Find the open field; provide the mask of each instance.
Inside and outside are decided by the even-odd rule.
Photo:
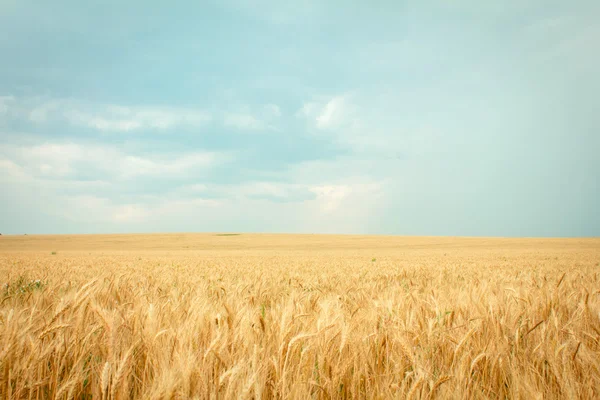
[[[600,239],[523,239],[423,238],[372,236],[172,234],[153,235],[0,236],[0,398],[154,399],[187,398],[469,398],[600,398]]]

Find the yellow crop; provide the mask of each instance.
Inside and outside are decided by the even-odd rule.
[[[169,399],[173,398],[228,399],[446,398],[467,399],[600,398],[600,239],[516,239],[422,238],[371,236],[166,234],[160,235],[0,236],[0,398],[7,399]]]

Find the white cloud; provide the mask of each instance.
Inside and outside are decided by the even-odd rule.
[[[315,185],[280,182],[248,182],[233,185],[212,184],[202,185],[202,195],[216,195],[216,199],[196,198],[186,199],[185,194],[193,193],[190,186],[166,195],[169,199],[157,207],[149,206],[149,218],[170,218],[178,222],[179,218],[196,219],[201,223],[198,227],[206,227],[210,220],[211,226],[242,226],[250,220],[253,226],[268,215],[271,223],[263,229],[267,231],[326,232],[364,232],[373,214],[377,213],[378,207],[382,199],[383,187],[380,182],[334,184],[324,183]],[[214,230],[214,228],[195,228],[199,230]]]
[[[163,218],[175,215],[181,215],[183,216],[191,214],[195,210],[210,210],[222,205],[221,201],[213,199],[208,199],[197,197],[187,199],[169,199],[165,201],[159,202],[156,206],[150,207],[150,210],[155,217],[159,218]]]
[[[6,180],[22,182],[30,178],[28,174],[17,164],[11,160],[5,159],[0,158],[0,181],[6,181]]]
[[[146,220],[149,215],[150,215],[149,210],[142,205],[136,204],[125,204],[127,205],[118,206],[113,209],[112,219],[117,222],[138,222]]]
[[[141,121],[133,119],[114,119],[114,120],[83,113],[77,110],[69,110],[64,114],[68,121],[74,125],[86,126],[101,131],[130,131],[138,129],[143,126]]]
[[[34,107],[29,113],[29,120],[35,123],[44,123],[56,113],[57,113],[60,108],[60,102],[54,101],[47,101],[43,103]]]
[[[231,127],[242,130],[260,130],[265,128],[264,123],[251,114],[243,113],[226,113],[224,117],[224,125],[227,127]]]
[[[311,232],[366,232],[367,226],[377,212],[383,188],[382,183],[350,175],[335,176],[321,173],[328,167],[322,166],[316,170],[305,170],[305,175],[292,171],[282,171],[282,177],[287,177],[287,181],[267,181],[224,184],[200,182],[193,176],[195,183],[176,189],[165,188],[150,195],[123,190],[130,182],[117,179],[89,182],[67,181],[68,177],[58,178],[38,175],[34,177],[26,175],[28,180],[10,180],[5,183],[6,189],[19,188],[37,203],[36,212],[70,221],[72,226],[84,231],[91,226],[94,231],[117,232],[146,231],[159,230],[191,230],[202,231],[247,230]],[[44,157],[55,152],[70,160],[77,160],[75,156],[81,150],[74,146],[55,147],[48,146],[31,150],[26,156]],[[5,160],[0,155],[0,177],[6,177],[6,171],[12,171],[15,175],[24,174],[31,170]],[[265,226],[264,219],[268,214],[270,223]],[[94,151],[88,149],[87,155],[91,157]],[[116,165],[123,166],[119,160]]]
[[[391,93],[365,90],[361,91],[353,91],[352,95],[341,95],[322,100],[305,102],[295,115],[308,121],[307,130],[322,138],[327,138],[333,143],[352,152],[357,160],[369,159],[380,164],[383,159],[394,159],[447,152],[447,148],[442,148],[444,131],[436,121],[418,117],[416,96],[412,99],[413,93]],[[418,94],[420,101],[426,95]],[[431,110],[430,115],[437,115]]]
[[[292,191],[299,189],[301,189],[301,185],[288,184],[276,182],[257,182],[244,185],[245,186],[239,189],[247,195],[253,196],[262,196],[266,195],[278,198],[286,198],[290,197]]]
[[[16,99],[12,96],[0,96],[0,114],[4,114],[8,113],[9,109],[9,108],[14,101]]]
[[[318,116],[316,118],[316,124],[318,128],[323,129],[335,128],[339,126],[344,122],[345,115],[347,111],[344,97],[335,97],[328,102],[322,109]]]
[[[63,177],[68,175],[73,172],[72,163],[76,160],[86,156],[80,154],[81,151],[78,146],[70,144],[56,145],[58,144],[43,144],[45,145],[25,146],[20,146],[0,145],[0,158],[4,160],[0,167],[4,172],[14,176],[11,172],[17,171],[22,178],[27,177],[32,178],[36,176],[41,177]]]
[[[349,182],[346,184],[329,184],[312,186],[309,190],[317,195],[316,201],[323,213],[334,213],[340,211],[346,216],[353,212],[367,212],[369,207],[373,207],[373,202],[378,201],[382,194],[383,186],[382,182],[358,183],[353,183]]]
[[[248,107],[243,107],[241,111],[224,113],[223,122],[224,126],[242,130],[256,131],[265,130],[274,130],[275,128],[274,124],[281,115],[281,111],[278,105],[272,104],[267,104],[255,112],[248,110]]]
[[[195,108],[158,106],[134,106],[130,107],[111,104],[100,104],[71,99],[51,99],[39,97],[17,98],[10,96],[2,96],[0,100],[0,114],[10,113],[11,116],[27,119],[31,122],[39,124],[51,122],[65,122],[74,126],[85,127],[100,131],[113,132],[127,132],[139,130],[163,130],[184,127],[200,127],[209,123],[212,119],[211,114],[204,110]]]
[[[279,106],[274,104],[269,104],[264,107],[265,109],[266,114],[273,117],[280,117],[281,115],[281,111]]]
[[[196,152],[188,154],[153,157],[154,158],[127,155],[121,158],[119,168],[124,178],[131,178],[139,176],[176,176],[184,174],[191,170],[206,169],[222,161],[222,157],[215,153],[207,152]]]
[[[80,125],[103,131],[120,131],[124,132],[142,129],[150,129],[163,130],[176,127],[187,126],[196,127],[201,126],[211,121],[211,117],[206,111],[184,108],[160,107],[126,107],[110,105],[91,111],[83,111],[75,107],[66,109],[63,112],[64,117],[73,125]]]
[[[32,177],[45,178],[73,178],[83,171],[112,179],[126,180],[138,177],[165,177],[182,178],[192,173],[196,175],[205,172],[216,165],[230,161],[232,156],[224,153],[196,151],[187,153],[142,155],[128,154],[118,148],[102,145],[68,143],[50,143],[28,146],[20,146],[0,145],[0,160],[4,160],[0,168],[13,171],[17,168]]]
[[[259,198],[289,202],[305,201],[312,197],[308,185],[295,183],[266,181],[260,181],[256,182],[249,182],[235,185],[231,185],[223,189],[232,196],[246,198]]]
[[[59,123],[106,132],[161,131],[178,128],[196,128],[205,126],[215,119],[223,126],[245,131],[275,130],[275,124],[282,114],[279,106],[271,103],[252,109],[248,106],[244,106],[237,109],[209,111],[197,108],[158,106],[154,105],[146,106],[128,106],[113,104],[102,104],[73,99],[51,99],[39,97],[16,98],[12,96],[1,96],[0,101],[0,115],[6,114],[11,117],[23,119],[36,124]]]
[[[296,204],[300,209],[304,209],[312,214],[321,216],[338,214],[349,215],[353,212],[359,214],[363,214],[367,211],[361,209],[373,207],[373,202],[379,201],[384,185],[384,181],[374,181],[367,178],[357,178],[334,180],[321,179],[317,175],[312,177],[312,181],[318,183],[292,183],[277,181],[269,181],[247,182],[236,184],[215,184],[201,185],[199,190],[195,190],[198,184],[186,185],[175,191],[175,195],[182,197],[200,192],[213,197],[230,201],[243,202],[253,200],[280,203]],[[293,180],[297,178],[309,182],[306,178],[292,171],[287,178]]]
[[[331,212],[337,210],[344,198],[348,196],[351,192],[351,189],[347,186],[343,185],[341,186],[325,185],[323,186],[316,186],[309,189],[317,195],[317,199],[321,206],[321,209],[326,212]]]
[[[112,223],[118,225],[130,226],[134,224],[146,223],[176,216],[183,217],[199,212],[208,212],[221,204],[217,200],[195,198],[182,200],[178,199],[165,199],[152,198],[134,203],[120,203],[105,197],[101,197],[86,195],[77,195],[73,196],[60,196],[60,204],[68,206],[54,212],[70,220],[79,221],[85,219],[95,222],[100,221]],[[88,212],[94,210],[93,215]]]
[[[75,209],[80,209],[85,212],[87,210],[96,210],[101,211],[109,207],[111,203],[109,199],[88,195],[78,195],[70,197],[65,197],[62,199],[67,200],[67,204],[71,206]],[[67,207],[67,209],[71,209],[71,207]]]
[[[309,120],[317,129],[324,130],[330,130],[342,127],[353,122],[353,116],[354,108],[345,96],[340,95],[332,98],[324,102],[308,102],[303,105],[301,109],[297,112],[297,116],[301,116]]]
[[[191,192],[202,192],[207,190],[207,185],[198,183],[196,183],[194,184],[185,185],[184,187],[184,190]]]
[[[287,202],[302,202],[316,197],[310,190],[310,185],[289,183],[276,181],[252,181],[234,184],[201,184],[197,183],[184,185],[177,190],[176,194],[183,197],[200,193],[222,199],[264,199],[272,201]]]

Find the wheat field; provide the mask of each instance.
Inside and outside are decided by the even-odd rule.
[[[371,236],[174,234],[150,235],[0,236],[0,397],[4,399],[261,399],[290,398],[294,399],[397,398],[503,399],[600,398],[600,239],[505,239]]]

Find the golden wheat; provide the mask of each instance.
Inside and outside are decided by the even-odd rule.
[[[1,236],[0,247],[0,398],[12,399],[75,398],[79,399],[354,398],[600,398],[600,239],[514,239],[424,238],[294,235],[170,235]]]

